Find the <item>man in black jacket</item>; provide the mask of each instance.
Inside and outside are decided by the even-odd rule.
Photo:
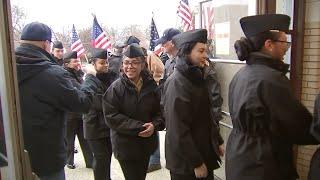
[[[74,88],[70,79],[70,74],[61,67],[55,63],[50,53],[51,29],[46,25],[38,22],[34,22],[25,26],[22,32],[21,39],[21,45],[15,50],[18,77],[22,124],[23,130],[24,145],[30,156],[32,170],[39,176],[41,180],[48,179],[65,180],[64,169],[66,158],[66,149],[65,138],[66,124],[65,116],[67,112],[85,112],[89,110],[92,102],[92,94],[96,88],[95,84],[84,83],[79,90]],[[87,73],[95,75],[95,71],[91,68],[87,69]]]
[[[223,147],[218,127],[213,119],[213,115],[211,111],[210,96],[207,82],[204,77],[204,67],[207,62],[208,55],[206,50],[207,30],[196,30],[179,34],[173,38],[174,45],[179,49],[174,72],[165,82],[162,100],[167,129],[165,142],[167,167],[170,171],[171,179],[176,180],[194,180],[198,178],[203,178],[209,180],[213,180],[213,170],[219,167],[220,156],[223,156]]]
[[[77,167],[74,163],[74,146],[75,138],[77,135],[79,142],[81,148],[87,169],[92,167],[93,156],[91,151],[87,142],[84,138],[82,113],[70,112],[67,115],[67,129],[66,133],[67,143],[67,167],[71,169],[75,169]],[[72,51],[70,52],[65,54],[63,59],[64,63],[64,67],[71,75],[71,79],[70,79],[74,87],[78,89],[80,88],[82,83],[83,83],[83,73],[81,69],[81,63],[76,51]]]
[[[63,65],[63,60],[64,48],[62,42],[58,41],[55,41],[53,44],[52,55],[55,60],[57,63],[58,64],[61,66]]]

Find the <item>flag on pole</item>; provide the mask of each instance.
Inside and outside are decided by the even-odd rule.
[[[150,43],[149,50],[154,51],[156,46],[156,40],[159,39],[159,35],[153,18],[152,16],[151,27],[150,25],[151,30],[150,37]]]
[[[71,47],[71,51],[75,51],[77,52],[77,56],[80,57],[81,57],[81,56],[85,51],[84,47],[81,41],[78,36],[78,35],[75,29],[75,27],[73,24],[72,32]]]
[[[183,30],[184,32],[190,30],[194,29],[193,28],[192,23],[192,14],[191,10],[189,6],[188,0],[181,0],[179,4],[177,13],[178,15],[182,20],[183,26]]]
[[[202,27],[203,29],[207,29],[208,33],[208,39],[213,39],[214,37],[215,30],[214,29],[214,7],[210,5],[206,6],[204,6],[202,10]]]
[[[96,48],[107,49],[105,50],[111,51],[111,49],[112,45],[111,42],[107,36],[106,32],[102,30],[102,29],[98,22],[96,17],[94,16],[93,26],[92,33],[92,46]]]

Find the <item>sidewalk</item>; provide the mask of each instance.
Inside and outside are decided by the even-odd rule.
[[[66,167],[65,166],[66,178],[68,180],[94,180],[93,173],[92,169],[89,169],[85,167],[85,165],[80,146],[79,145],[78,140],[76,140],[76,147],[79,152],[75,154],[75,163],[77,167],[76,169],[70,169]],[[160,132],[160,143],[161,163],[163,168],[160,170],[150,173],[147,174],[147,180],[169,180],[170,176],[169,171],[165,168],[164,147],[164,142],[165,134],[164,132]],[[113,156],[111,166],[112,167],[111,172],[111,179],[114,180],[124,180],[124,178],[119,163]]]
[[[76,169],[70,169],[66,167],[65,166],[66,178],[68,180],[94,180],[93,173],[92,169],[89,169],[85,167],[85,165],[80,146],[79,145],[78,140],[76,140],[76,147],[79,152],[75,154],[75,163],[77,167]],[[146,180],[170,180],[170,175],[169,171],[165,168],[164,144],[165,136],[165,132],[161,131],[163,132],[160,132],[160,149],[161,159],[162,169],[151,173],[148,173],[147,176]],[[114,180],[124,180],[123,174],[119,164],[117,160],[113,157],[112,160],[111,167],[111,179]],[[221,174],[223,174],[223,168],[218,170],[215,173],[221,177],[225,177]]]

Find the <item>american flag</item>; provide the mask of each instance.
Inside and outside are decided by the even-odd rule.
[[[71,51],[77,51],[77,56],[80,57],[85,51],[83,44],[82,44],[80,39],[79,38],[77,33],[75,29],[75,27],[73,24],[72,33],[72,38]]]
[[[191,10],[189,6],[188,0],[181,0],[179,4],[177,13],[179,17],[181,17],[183,24],[183,30],[186,31],[191,30],[193,29],[192,22],[192,14]]]
[[[96,17],[94,17],[92,33],[92,43],[93,47],[103,49],[107,49],[105,50],[111,51],[111,49],[112,45],[110,40],[108,39],[107,35],[102,29],[98,22]]]
[[[205,6],[204,8],[203,6],[202,13],[202,27],[203,29],[207,29],[208,33],[208,39],[213,39],[214,37],[214,8],[211,6]]]
[[[155,42],[158,38],[159,40],[159,35],[157,29],[153,18],[152,17],[151,25],[150,29],[151,27],[150,39],[150,43],[149,50],[154,51],[155,49],[155,43],[157,42]]]

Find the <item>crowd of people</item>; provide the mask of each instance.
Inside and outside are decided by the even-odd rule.
[[[51,29],[46,25],[36,21],[25,26],[22,31],[20,45],[15,51],[18,77],[24,145],[29,154],[33,172],[43,180],[65,180],[64,166],[74,169],[75,137],[78,138],[87,168],[92,168],[95,180],[110,180],[112,168],[110,167],[112,154],[118,160],[126,180],[145,180],[147,172],[161,169],[159,131],[165,130],[165,151],[166,167],[170,172],[171,180],[214,180],[213,171],[221,167],[221,159],[225,155],[224,141],[220,133],[219,121],[222,119],[221,108],[223,100],[214,64],[208,57],[207,30],[201,29],[182,32],[174,28],[167,29],[156,43],[162,45],[163,53],[160,57],[140,46],[138,38],[131,36],[124,42],[115,42],[111,56],[106,50],[93,48],[90,53],[90,63],[83,67],[76,51],[65,52],[62,42],[51,42]],[[290,45],[285,34],[289,31],[290,17],[282,14],[271,14],[244,17],[239,21],[245,36],[235,42],[234,47],[240,61],[246,61],[246,65],[235,75],[229,86],[229,108],[233,126],[226,148],[226,180],[294,180],[298,178],[293,159],[293,145],[319,144],[320,135],[319,99],[316,104],[314,118],[302,104],[295,98],[286,75],[289,66],[282,61]],[[313,158],[309,179],[320,179],[320,153],[319,149]]]

